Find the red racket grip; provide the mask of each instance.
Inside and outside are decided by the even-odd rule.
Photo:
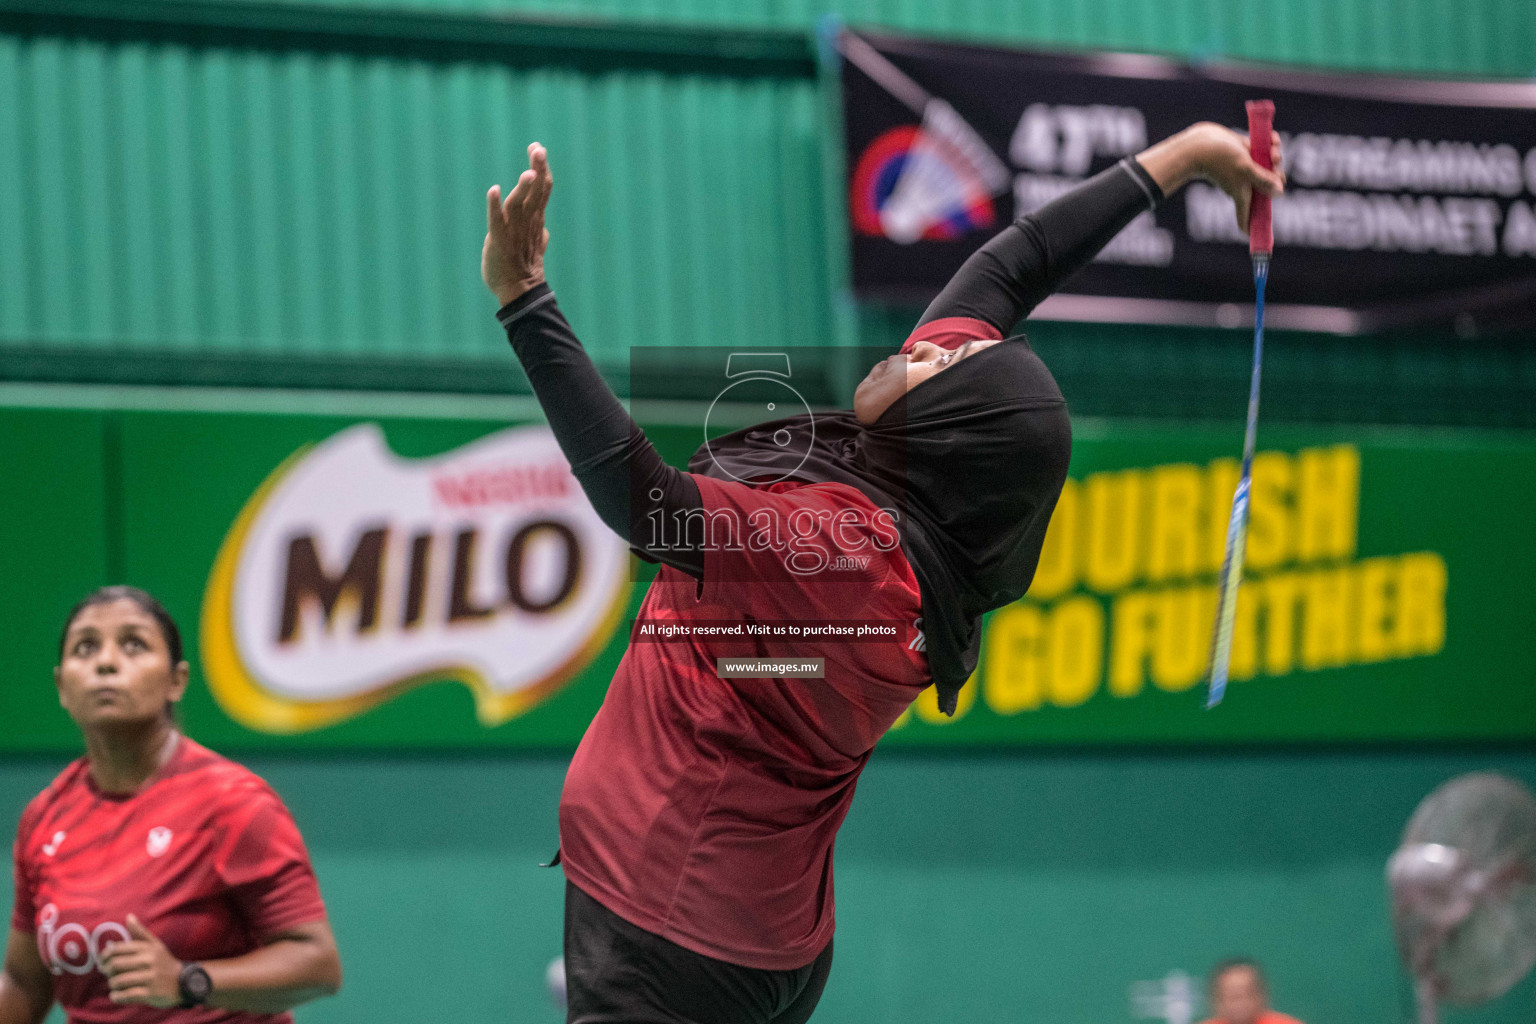
[[[1251,158],[1264,169],[1272,169],[1271,152],[1271,137],[1275,105],[1269,100],[1250,100],[1246,102]],[[1270,254],[1273,250],[1273,238],[1271,197],[1255,189],[1251,197],[1249,232],[1250,254]]]

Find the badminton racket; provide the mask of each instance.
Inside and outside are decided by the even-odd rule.
[[[1227,686],[1238,592],[1241,583],[1248,518],[1252,463],[1255,449],[1263,348],[1264,306],[1265,290],[1273,245],[1271,198],[1255,189],[1250,202],[1249,239],[1256,293],[1254,349],[1241,475],[1234,497],[1228,527],[1224,558],[1218,585],[1217,610],[1213,632],[1206,708],[1219,704]],[[1255,100],[1246,102],[1251,159],[1266,169],[1271,169],[1271,140],[1274,106],[1271,100]]]

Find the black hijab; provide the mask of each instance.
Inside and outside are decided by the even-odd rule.
[[[1022,336],[982,349],[914,387],[867,427],[850,411],[814,414],[814,440],[808,456],[775,443],[772,436],[781,427],[806,427],[805,415],[764,423],[714,439],[691,458],[688,471],[717,478],[747,480],[758,476],[850,484],[880,506],[897,510],[903,548],[920,586],[926,651],[941,711],[952,716],[959,692],[977,666],[982,614],[1021,598],[1034,576],[1049,520],[1066,477],[1071,444],[1070,424],[1064,400],[1050,373]]]

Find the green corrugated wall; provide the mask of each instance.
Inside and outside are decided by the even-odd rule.
[[[547,143],[558,179],[548,270],[578,325],[598,353],[624,354],[630,345],[707,343],[748,336],[784,345],[828,319],[814,88],[809,81],[683,77],[636,70],[601,74],[375,60],[302,53],[272,54],[0,37],[0,336],[7,342],[71,348],[313,353],[410,357],[493,357],[504,348],[478,270],[488,184],[516,180],[525,139]]]
[[[609,54],[592,66],[457,57],[450,51],[362,53],[290,37],[194,40],[154,29],[104,36],[47,13],[88,8],[111,19],[136,16],[154,3],[0,0],[0,379],[346,385],[365,378],[374,386],[498,390],[507,359],[477,272],[485,186],[515,177],[525,139],[548,143],[559,182],[551,215],[550,276],[585,342],[607,366],[622,366],[631,345],[812,344],[837,338],[836,228],[827,225],[821,99],[808,59],[791,72],[679,61],[649,71],[635,54]],[[1526,0],[1380,0],[1000,2],[996,0],[845,0],[834,9],[852,23],[1043,45],[1132,48],[1409,72],[1524,76],[1536,71],[1536,5]],[[1265,413],[1273,418],[1536,426],[1536,345],[1529,333],[1493,339],[1281,337],[1271,348]],[[1030,330],[1079,413],[1240,417],[1245,371],[1242,341],[1225,332],[1040,324]],[[612,18],[617,25],[660,23],[725,39],[740,29],[773,29],[795,47],[824,9],[806,2],[584,0],[576,3],[439,0],[415,10]],[[898,342],[913,313],[865,308],[854,319],[865,343]],[[216,11],[303,9],[230,0]]]
[[[823,14],[833,12],[850,22],[903,30],[1054,46],[1154,50],[1188,55],[1205,54],[1363,69],[1525,77],[1536,73],[1536,6],[1524,0],[1095,0],[719,0],[339,0],[347,5],[529,13],[570,17],[656,21],[716,26],[808,28]]]

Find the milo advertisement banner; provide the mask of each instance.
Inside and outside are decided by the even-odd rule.
[[[219,549],[203,600],[200,633],[204,674],[217,702],[238,723],[269,734],[307,731],[346,721],[416,684],[436,679],[458,681],[473,695],[478,722],[496,727],[534,705],[581,670],[609,640],[627,595],[628,547],[596,517],[548,430],[539,425],[508,428],[434,458],[404,459],[395,456],[377,423],[350,427],[284,461],[244,506]]]
[[[309,415],[0,409],[0,524],[6,539],[0,598],[9,655],[0,669],[0,752],[71,752],[80,738],[58,705],[51,676],[64,617],[72,603],[103,582],[132,582],[157,594],[181,623],[194,681],[180,714],[191,735],[221,749],[568,749],[578,741],[612,678],[651,572],[597,518],[544,425],[454,417],[374,419]],[[1536,451],[1519,437],[1462,433],[1266,428],[1254,466],[1245,580],[1238,600],[1231,687],[1219,708],[1204,710],[1204,680],[1228,510],[1239,473],[1233,430],[1078,421],[1072,466],[1031,593],[987,618],[980,664],[952,719],[939,715],[929,690],[883,742],[893,746],[1500,741],[1536,740],[1536,625],[1526,587],[1536,570],[1529,509],[1536,497]],[[700,442],[698,422],[644,424],[669,461],[680,466]]]

